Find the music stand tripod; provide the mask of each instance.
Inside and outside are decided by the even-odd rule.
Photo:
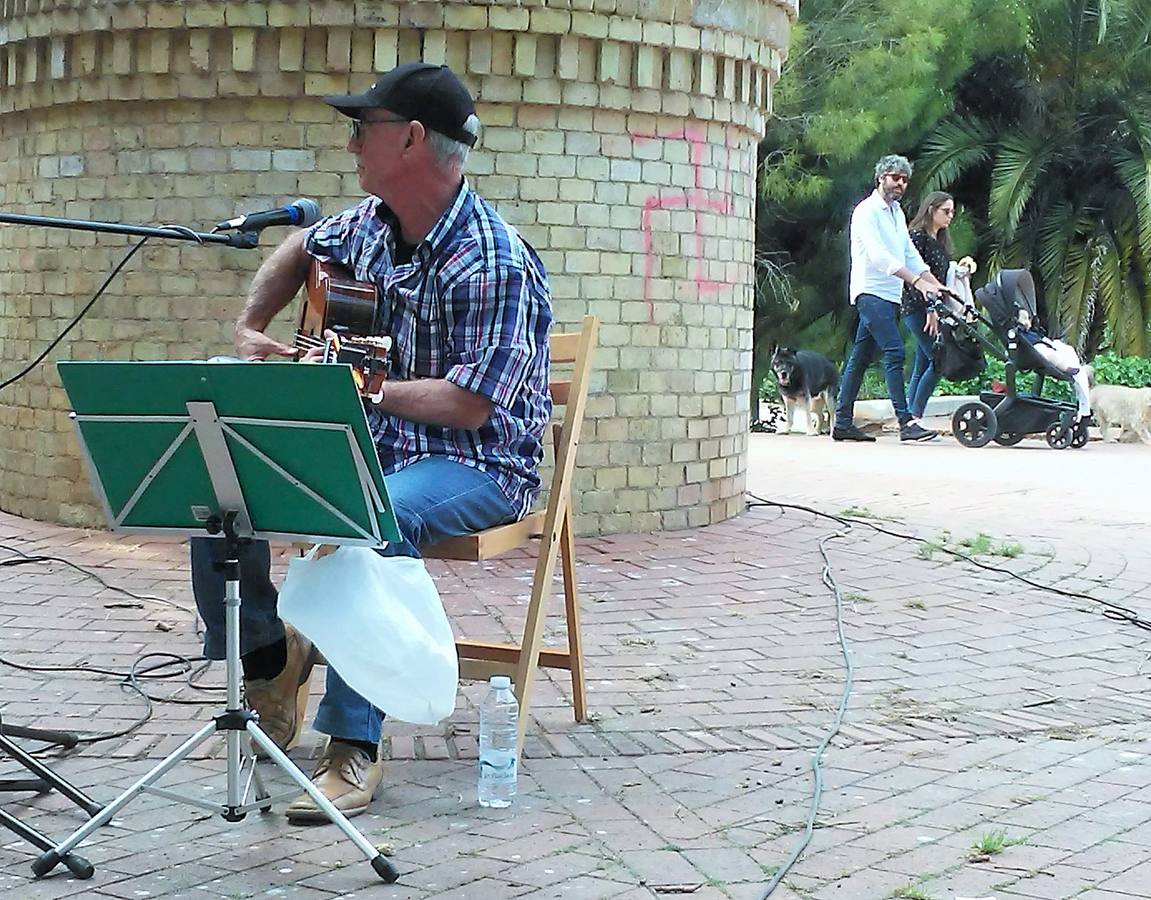
[[[84,793],[19,747],[9,738],[19,738],[45,742],[70,749],[79,742],[74,733],[36,729],[4,724],[0,714],[0,752],[14,759],[36,777],[30,778],[0,779],[0,792],[30,792],[43,793],[54,789],[83,809],[90,816],[96,815],[103,809]],[[0,824],[41,850],[51,850],[55,845],[48,837],[0,808]],[[82,879],[91,877],[94,870],[92,864],[81,856],[68,853],[61,860],[73,874]]]
[[[399,873],[262,730],[256,714],[243,708],[241,689],[239,547],[252,538],[377,546],[400,537],[349,366],[287,363],[61,362],[58,366],[92,477],[113,531],[213,536],[225,541],[226,665],[226,708],[69,837],[37,858],[32,867],[37,877],[48,873],[77,845],[144,791],[218,812],[226,821],[239,821],[255,808],[266,813],[274,802],[296,794],[269,795],[257,770],[255,754],[242,752],[245,735],[300,787],[361,851],[384,882],[395,882]],[[214,803],[158,787],[154,784],[217,731],[226,735],[226,802]],[[255,800],[246,801],[254,783]]]

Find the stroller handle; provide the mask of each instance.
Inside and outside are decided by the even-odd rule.
[[[963,317],[969,319],[973,315],[979,317],[974,307],[967,304],[962,296],[947,288],[943,288],[927,295],[929,310],[934,312],[942,319],[953,322]]]

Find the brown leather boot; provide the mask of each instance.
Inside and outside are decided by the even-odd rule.
[[[316,660],[316,653],[310,641],[290,625],[285,624],[285,638],[287,646],[287,659],[283,670],[273,679],[245,679],[244,686],[248,707],[258,714],[260,728],[282,749],[287,751],[297,744],[304,722],[311,674]]]
[[[325,797],[346,816],[351,817],[365,812],[382,780],[382,761],[372,761],[369,754],[360,748],[337,740],[330,740],[313,771],[312,781]],[[304,793],[287,808],[286,815],[291,823],[326,823],[330,818]]]

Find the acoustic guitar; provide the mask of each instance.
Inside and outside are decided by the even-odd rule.
[[[392,345],[391,337],[378,335],[379,321],[377,290],[373,284],[356,280],[348,270],[334,263],[313,259],[308,274],[304,301],[294,346],[304,351],[318,347],[324,347],[323,361],[350,364],[360,394],[376,402],[382,399],[383,383],[386,379],[387,357]],[[325,331],[335,332],[336,338],[324,338]]]

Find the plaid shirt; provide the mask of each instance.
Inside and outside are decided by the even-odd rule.
[[[395,262],[397,225],[386,205],[373,196],[338,215],[321,220],[306,234],[305,249],[314,257],[333,260],[351,270],[357,280],[373,282],[378,289],[380,330],[394,341],[387,365],[389,380],[443,379],[491,400],[492,412],[485,424],[474,430],[424,424],[389,415],[369,405],[368,418],[385,476],[426,457],[440,456],[490,472],[520,518],[528,513],[539,490],[543,434],[551,415],[548,335],[551,322],[550,291],[544,267],[533,249],[464,181],[453,203],[405,263]]]

